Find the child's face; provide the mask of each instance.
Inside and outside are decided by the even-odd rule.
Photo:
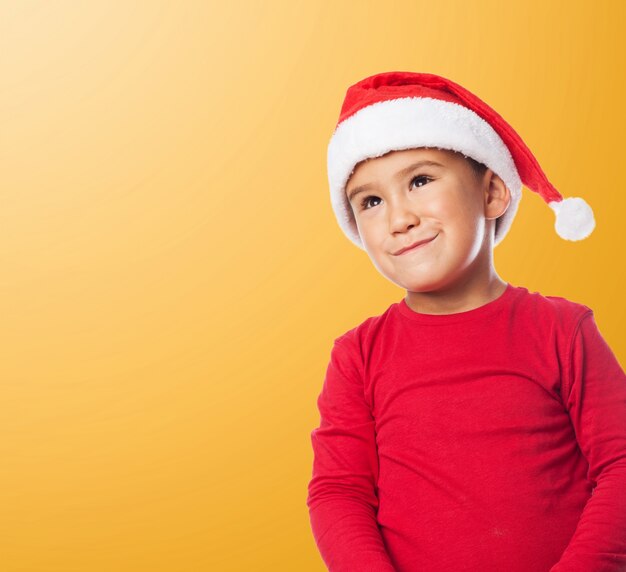
[[[460,154],[447,150],[421,148],[393,152],[359,163],[347,183],[346,189],[363,245],[378,270],[392,282],[409,291],[424,292],[443,289],[472,278],[472,273],[488,272],[491,268],[495,219],[504,213],[510,202],[510,193],[500,178],[488,168],[480,181],[468,161]],[[398,255],[399,250],[425,239],[434,239],[422,246]],[[414,166],[421,161],[435,162],[439,165]],[[354,195],[356,188],[368,184],[369,188]]]

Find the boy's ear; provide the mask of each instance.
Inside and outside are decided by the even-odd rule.
[[[511,196],[510,191],[502,179],[490,169],[487,169],[485,175],[485,218],[489,220],[498,218],[504,214],[509,207],[511,200]]]

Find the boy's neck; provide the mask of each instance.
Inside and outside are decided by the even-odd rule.
[[[509,284],[494,273],[484,278],[459,284],[447,289],[428,292],[416,292],[408,291],[405,299],[407,306],[416,312],[426,314],[450,314],[468,311],[484,305],[498,298],[503,294]]]

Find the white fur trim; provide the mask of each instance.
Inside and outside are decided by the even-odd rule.
[[[589,236],[595,227],[595,221],[592,209],[585,200],[579,197],[569,197],[559,201],[554,201],[547,203],[555,213],[556,217],[555,224],[555,229],[558,235],[563,238],[568,240],[575,241],[581,240]]]
[[[516,213],[521,196],[522,183],[509,149],[490,124],[470,109],[458,104],[432,98],[411,97],[383,101],[364,107],[338,125],[329,142],[327,157],[328,175],[332,206],[340,226],[349,239],[360,248],[364,249],[358,233],[351,206],[345,194],[345,186],[356,165],[362,160],[380,156],[390,151],[422,147],[433,147],[458,151],[484,164],[502,178],[511,193],[511,203],[500,219],[494,243],[498,244],[506,234]]]

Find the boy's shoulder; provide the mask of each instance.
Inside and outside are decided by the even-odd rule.
[[[399,303],[395,302],[391,304],[381,313],[367,317],[357,325],[342,333],[334,339],[334,343],[346,346],[358,347],[366,340],[373,338],[388,320],[392,318],[392,312],[394,308]]]
[[[509,297],[509,315],[511,320],[541,324],[551,327],[562,328],[563,333],[571,332],[581,318],[593,310],[584,303],[554,294],[546,294],[517,285],[513,285],[514,295]],[[382,313],[365,318],[362,322],[344,332],[335,338],[334,343],[341,345],[349,349],[357,349],[365,342],[373,340],[386,324],[391,323],[400,318],[400,313],[396,311],[399,302],[393,302]]]
[[[584,303],[561,296],[553,294],[544,294],[537,291],[533,291],[521,286],[515,286],[521,293],[520,300],[529,310],[536,313],[538,318],[550,319],[560,323],[566,323],[576,322],[586,314],[594,311]]]

